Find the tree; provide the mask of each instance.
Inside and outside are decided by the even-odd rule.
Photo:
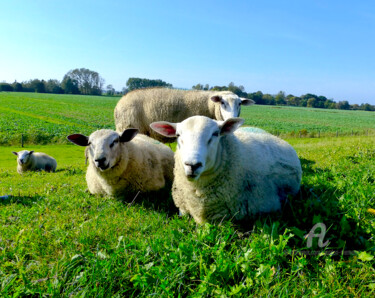
[[[172,84],[167,83],[159,79],[158,80],[154,80],[138,78],[129,78],[127,82],[126,81],[126,85],[129,91],[135,90],[138,89],[154,87],[164,87],[171,88],[173,87]]]
[[[254,100],[256,104],[262,105],[266,104],[263,100],[263,93],[260,91],[253,93],[249,93],[247,97],[248,98]]]
[[[61,88],[61,84],[58,80],[54,79],[49,79],[45,84],[45,88],[47,93],[62,94],[64,93],[64,91],[62,87]]]
[[[115,95],[115,90],[111,84],[109,84],[108,86],[107,84],[106,90],[107,88],[106,94],[111,96]]]
[[[0,83],[0,91],[13,91],[13,87],[9,84],[4,82],[5,83]]]
[[[282,105],[286,104],[285,97],[285,92],[281,91],[275,96],[275,101],[276,105]]]
[[[337,109],[348,110],[350,109],[350,105],[349,105],[348,101],[339,101],[337,104]]]
[[[202,84],[198,83],[197,85],[192,86],[192,89],[195,90],[203,90],[204,88]]]
[[[80,92],[78,85],[78,82],[75,80],[74,80],[67,76],[64,76],[64,78],[61,85],[64,91],[64,93],[69,94],[79,94]]]
[[[44,80],[40,81],[38,79],[36,83],[35,81],[35,92],[40,93],[45,93],[46,91],[45,85],[45,81]]]
[[[23,91],[23,87],[22,84],[15,81],[12,85],[13,88],[15,92],[21,92]]]
[[[307,101],[307,107],[316,107],[318,102],[316,99],[317,98],[309,98]]]
[[[102,89],[104,84],[104,79],[100,77],[99,73],[85,68],[71,70],[64,76],[63,81],[66,85],[66,82],[69,78],[75,85],[75,81],[78,87],[81,94],[90,95],[99,95],[102,93]]]

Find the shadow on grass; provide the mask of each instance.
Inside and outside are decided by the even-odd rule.
[[[248,221],[243,221],[235,223],[235,227],[249,236],[253,230],[262,229],[267,232],[283,234],[286,228],[296,235],[289,240],[289,246],[298,248],[307,249],[307,239],[306,235],[312,230],[315,224],[320,223],[324,224],[327,228],[323,242],[329,241],[329,246],[322,248],[318,246],[318,236],[313,242],[312,250],[325,250],[348,251],[359,250],[369,248],[370,244],[368,240],[372,237],[369,232],[364,229],[358,220],[348,217],[345,211],[349,206],[342,206],[339,199],[345,192],[337,188],[334,181],[335,177],[331,171],[314,167],[315,162],[301,158],[301,163],[303,171],[303,178],[301,188],[299,192],[295,197],[291,197],[283,204],[281,212],[270,214],[265,216],[260,215]],[[279,222],[278,231],[273,231],[275,222]],[[318,227],[313,233],[319,235],[322,231]]]
[[[0,197],[0,205],[20,204],[21,205],[30,207],[31,206],[35,203],[45,199],[44,197],[39,195],[29,196],[24,196],[20,195],[18,196],[8,195],[10,196],[6,196]]]
[[[170,187],[166,187],[160,191],[145,193],[135,192],[131,192],[121,196],[115,198],[120,201],[124,204],[128,206],[138,205],[142,206],[146,209],[154,211],[166,213],[168,216],[172,216],[178,213],[178,208],[174,204],[173,199],[171,193]]]

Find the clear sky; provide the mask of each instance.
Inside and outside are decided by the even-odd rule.
[[[130,76],[152,79],[162,79],[176,87],[189,88],[198,83],[212,85],[227,85],[231,82],[244,86],[246,91],[276,94],[281,90],[297,96],[308,93],[323,95],[336,101],[347,100],[352,104],[367,102],[375,105],[375,0],[348,1],[344,0],[242,0],[192,0],[186,1],[152,0],[106,0],[100,1],[72,0],[13,0],[1,2],[0,26],[1,30],[0,49],[0,81],[12,82],[33,79],[61,79],[70,70],[83,67],[98,72],[105,80],[105,85],[112,84],[117,90],[121,90]]]

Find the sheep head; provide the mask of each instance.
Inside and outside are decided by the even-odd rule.
[[[131,128],[124,130],[122,134],[120,134],[112,130],[104,129],[96,131],[88,137],[84,135],[80,134],[75,134],[67,136],[68,140],[79,146],[88,146],[88,154],[90,159],[96,167],[101,171],[105,171],[114,167],[117,163],[121,156],[120,143],[125,143],[131,141],[137,134],[139,130]]]
[[[16,152],[12,152],[13,154],[17,156],[17,160],[18,164],[22,165],[27,164],[30,158],[30,157],[34,152],[35,151],[22,150],[24,151]]]
[[[239,126],[243,124],[244,120],[240,118],[230,118],[224,121],[218,121],[202,116],[193,116],[180,123],[159,122],[155,122],[150,125],[153,130],[167,137],[177,137],[177,143],[180,161],[184,169],[186,177],[190,180],[198,180],[203,173],[207,174],[214,170],[216,162],[216,158],[220,141],[223,136],[233,133]]]
[[[241,107],[242,105],[249,106],[247,105],[252,105],[255,103],[253,100],[245,98],[241,98],[239,97],[235,94],[231,92],[221,92],[211,97],[211,100],[216,103],[220,105],[220,112],[224,120],[235,117],[239,117],[241,111]]]

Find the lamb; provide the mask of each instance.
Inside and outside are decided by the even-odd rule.
[[[241,105],[251,105],[255,103],[250,99],[241,98],[229,91],[190,91],[162,88],[148,88],[133,91],[127,94],[118,102],[114,111],[114,115],[117,132],[121,132],[127,128],[134,127],[139,129],[140,133],[145,134],[164,143],[168,142],[172,142],[176,139],[163,137],[152,130],[149,125],[155,121],[160,121],[179,122],[191,116],[198,115],[203,115],[218,120],[225,120],[231,117],[236,117],[240,115]]]
[[[281,208],[281,200],[285,200],[288,194],[294,195],[299,191],[302,171],[299,159],[294,149],[286,142],[266,132],[254,132],[243,130],[235,131],[245,121],[240,118],[231,118],[224,121],[218,121],[202,116],[193,116],[180,123],[156,122],[151,124],[152,129],[165,136],[177,137],[177,149],[175,155],[174,181],[172,189],[173,199],[181,214],[191,214],[197,223],[213,222],[225,219],[232,219],[240,221],[252,219],[254,215],[276,211]]]
[[[169,147],[158,142],[144,135],[137,135],[138,129],[126,129],[121,134],[109,129],[102,129],[94,132],[88,137],[81,134],[73,134],[68,136],[68,140],[80,146],[87,146],[84,153],[88,155],[89,165],[86,174],[86,179],[89,191],[93,194],[107,195],[116,197],[125,196],[134,196],[139,193],[146,193],[167,190],[169,194],[173,178],[173,169],[174,163],[173,152]]]
[[[56,160],[52,157],[44,153],[25,150],[18,152],[11,152],[17,156],[17,171],[20,175],[26,171],[33,171],[44,170],[48,172],[55,172],[57,165]]]

